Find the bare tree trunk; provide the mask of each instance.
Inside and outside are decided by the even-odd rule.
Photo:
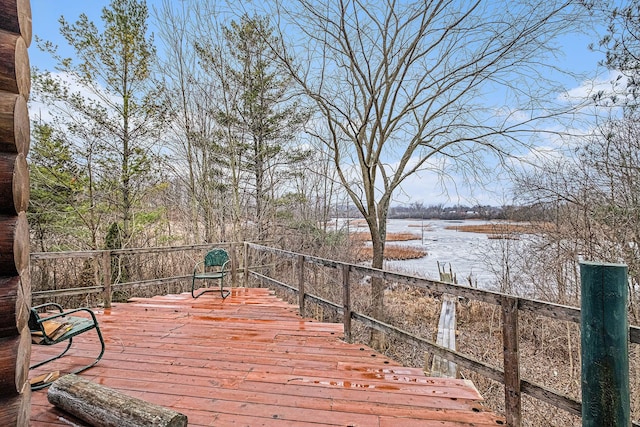
[[[386,235],[386,219],[382,222],[378,222],[379,219],[375,217],[370,217],[366,219],[369,226],[372,241],[373,257],[371,267],[379,269],[384,269],[384,255]],[[371,303],[372,317],[381,321],[386,321],[386,316],[384,306],[384,296],[386,284],[382,278],[372,277],[371,284]],[[370,338],[370,345],[379,351],[383,351],[386,345],[386,340],[384,334],[372,328]]]

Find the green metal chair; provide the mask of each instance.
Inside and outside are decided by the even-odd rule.
[[[192,278],[192,288],[191,293],[193,298],[197,298],[207,292],[213,292],[217,290],[213,289],[206,289],[195,295],[195,286],[196,280],[220,280],[220,292],[223,299],[224,299],[230,295],[230,291],[224,289],[224,277],[228,274],[227,266],[230,261],[228,253],[224,249],[216,248],[207,253],[203,261],[198,262],[194,267],[194,270]]]
[[[64,341],[68,341],[65,349],[58,355],[50,358],[29,367],[29,369],[33,369],[60,358],[66,354],[72,345],[73,337],[95,329],[101,345],[101,351],[93,362],[70,373],[76,374],[84,371],[95,365],[103,356],[105,349],[105,343],[95,315],[92,310],[85,308],[81,308],[64,311],[61,305],[56,303],[46,303],[31,308],[29,323],[29,327],[32,334],[40,338],[38,345],[54,345]],[[65,325],[62,329],[48,335],[45,329],[45,323],[50,321],[56,321]],[[38,390],[48,386],[52,383],[50,382],[32,386],[32,390]],[[39,310],[45,310],[51,308],[55,309],[59,312],[54,314],[48,313],[40,313]],[[71,314],[85,312],[89,314],[89,317],[77,316],[68,316]]]

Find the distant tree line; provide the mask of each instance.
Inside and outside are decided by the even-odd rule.
[[[389,212],[389,219],[420,219],[461,220],[473,219],[480,220],[527,221],[543,222],[552,220],[553,216],[548,206],[539,204],[495,206],[489,205],[450,205],[439,204],[426,206],[418,201],[410,204],[391,206]],[[331,213],[338,218],[360,218],[359,212],[355,207],[334,206]]]
[[[460,205],[446,206],[442,204],[425,206],[421,203],[413,203],[408,205],[394,206],[390,207],[389,219],[431,219],[454,220],[476,219],[489,220],[501,220],[508,219],[509,214],[514,210],[514,207],[499,207],[487,205],[475,205],[471,206],[465,205]]]

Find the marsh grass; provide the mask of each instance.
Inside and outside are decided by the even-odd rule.
[[[418,259],[427,255],[427,251],[420,248],[406,246],[386,245],[384,256],[385,260],[401,260]],[[373,249],[369,246],[358,246],[360,247],[353,248],[354,256],[357,262],[362,262],[371,260],[373,257]]]

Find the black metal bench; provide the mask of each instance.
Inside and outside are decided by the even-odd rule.
[[[32,336],[38,339],[37,345],[53,345],[68,341],[65,349],[58,355],[50,358],[31,366],[30,369],[34,369],[52,361],[60,358],[67,353],[71,346],[73,341],[73,337],[95,329],[101,345],[101,351],[93,362],[70,373],[76,374],[82,372],[96,364],[103,356],[105,349],[105,343],[95,315],[92,310],[85,308],[81,308],[64,311],[61,305],[56,303],[46,303],[31,308],[29,324]],[[57,322],[60,326],[55,332],[47,331],[47,326],[50,322]],[[33,391],[46,387],[53,381],[31,386]],[[69,316],[78,313],[88,313],[87,317],[79,316]],[[59,312],[46,312],[46,310],[53,308]]]

